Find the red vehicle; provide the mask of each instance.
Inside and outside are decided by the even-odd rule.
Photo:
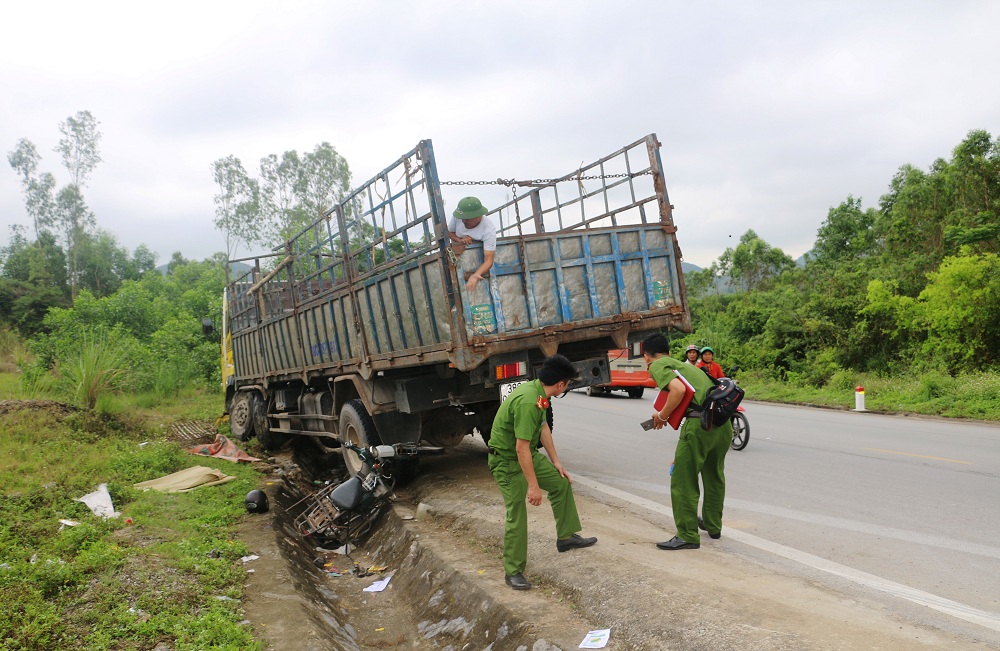
[[[587,387],[587,395],[592,396],[618,390],[627,392],[628,396],[632,398],[641,398],[645,388],[656,388],[656,384],[651,377],[644,359],[641,355],[636,357],[630,357],[628,348],[608,351],[611,384],[592,386]]]

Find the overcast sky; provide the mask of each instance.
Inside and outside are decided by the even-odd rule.
[[[442,180],[551,177],[565,174],[650,133],[657,133],[684,260],[706,267],[749,228],[795,258],[810,248],[829,209],[852,194],[873,207],[903,163],[927,169],[937,157],[946,158],[972,128],[1000,136],[1000,1],[972,1],[606,2],[379,2],[90,2],[31,1],[5,4],[0,27],[0,242],[7,242],[10,224],[28,223],[17,178],[5,159],[21,137],[32,140],[44,157],[40,168],[68,181],[56,152],[60,121],[87,109],[100,121],[102,159],[84,194],[101,227],[113,232],[129,250],[144,242],[166,263],[175,250],[198,260],[226,248],[214,226],[212,161],[233,153],[253,172],[263,156],[292,149],[304,152],[327,140],[349,161],[355,184],[367,180],[424,138],[432,139]],[[445,200],[452,206],[464,191],[446,187]]]

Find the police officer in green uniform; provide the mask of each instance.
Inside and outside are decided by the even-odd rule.
[[[658,548],[666,550],[695,549],[700,547],[699,527],[708,532],[711,539],[721,538],[723,505],[725,494],[724,460],[732,440],[732,429],[730,421],[706,431],[701,427],[700,418],[692,416],[686,419],[681,427],[674,460],[674,468],[670,482],[672,511],[677,533],[670,541],[657,543]],[[689,409],[698,411],[714,382],[700,369],[673,359],[669,355],[669,342],[663,335],[655,334],[644,339],[642,346],[651,376],[659,387],[669,391],[665,406],[653,417],[655,429],[660,429],[684,395],[686,387],[673,371],[679,372],[696,390]],[[705,492],[702,510],[702,518],[698,519],[699,487],[700,473]]]
[[[542,490],[547,492],[555,520],[557,537],[556,547],[559,552],[590,546],[597,542],[597,538],[583,538],[577,534],[582,528],[575,504],[570,477],[560,462],[546,418],[546,412],[553,397],[566,392],[577,373],[571,362],[563,355],[555,355],[544,360],[536,380],[524,383],[515,389],[500,406],[494,421],[489,442],[489,468],[501,491],[506,509],[504,541],[504,567],[507,584],[516,590],[526,590],[532,587],[522,574],[526,566],[528,536],[526,499],[533,507],[541,504]],[[547,456],[540,454],[539,446],[545,449]]]

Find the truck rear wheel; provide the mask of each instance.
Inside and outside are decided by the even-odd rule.
[[[644,387],[639,386],[637,387],[630,387],[627,391],[628,396],[634,399],[638,399],[642,397],[644,392]]]
[[[253,420],[251,410],[251,395],[246,392],[237,392],[234,396],[230,408],[229,421],[231,433],[240,441],[245,442],[251,438],[253,434]]]
[[[366,447],[380,444],[380,440],[374,423],[361,400],[355,399],[347,402],[341,410],[339,424],[339,434],[341,442],[350,443],[359,447]],[[354,477],[364,466],[356,452],[346,447],[342,447],[344,461],[350,475]]]
[[[267,415],[267,402],[263,397],[255,393],[252,397],[251,402],[251,408],[253,416],[254,429],[258,439],[261,444],[266,450],[271,451],[279,449],[287,440],[287,435],[277,432],[271,431],[269,419]]]

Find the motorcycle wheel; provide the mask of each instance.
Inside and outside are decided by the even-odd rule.
[[[742,413],[736,413],[731,420],[733,431],[733,437],[731,447],[735,450],[742,450],[747,446],[750,436],[750,428],[747,420]]]
[[[359,447],[366,447],[380,444],[380,440],[374,423],[361,400],[355,399],[347,402],[343,407],[340,414],[339,436],[342,442],[349,442]],[[357,453],[346,447],[342,447],[344,461],[350,476],[356,475],[363,467],[363,463]]]

